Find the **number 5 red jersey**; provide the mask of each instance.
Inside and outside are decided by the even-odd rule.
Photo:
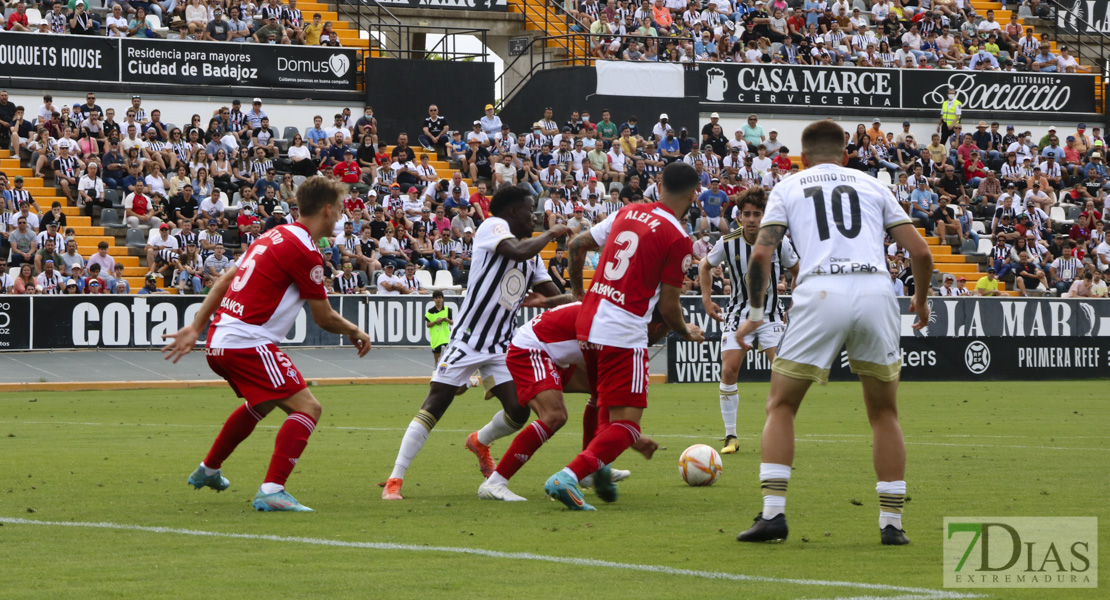
[[[676,215],[662,203],[628,205],[591,229],[590,233],[603,249],[590,289],[586,293],[577,323],[578,340],[602,345],[625,348],[646,348],[648,344],[648,325],[663,284],[679,287],[683,285],[685,271],[692,265],[692,241]]]
[[[278,226],[260,236],[237,262],[236,274],[217,311],[207,343],[208,348],[250,348],[270,343],[279,344],[289,332],[306,299],[325,299],[323,259],[309,231],[300,223]]]

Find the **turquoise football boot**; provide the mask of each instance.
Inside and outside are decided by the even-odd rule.
[[[292,496],[288,492],[284,490],[271,494],[265,494],[260,490],[257,494],[253,502],[253,507],[258,511],[270,512],[277,511],[302,512],[314,512],[314,510],[301,504]]]
[[[572,511],[591,511],[596,510],[593,506],[585,502],[583,494],[576,481],[561,471],[549,477],[544,488],[545,494],[551,498],[559,501]]]
[[[218,492],[225,490],[230,486],[229,480],[223,477],[219,469],[212,476],[206,475],[204,468],[199,466],[190,476],[188,480],[188,484],[193,486],[197,491],[203,487],[209,487]]]
[[[599,498],[608,503],[616,502],[618,496],[618,489],[615,483],[609,466],[605,466],[593,474],[595,492]]]

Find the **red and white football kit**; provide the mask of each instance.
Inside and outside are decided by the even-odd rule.
[[[207,343],[207,360],[213,371],[227,380],[232,389],[250,405],[289,397],[307,386],[291,360],[275,346],[287,335],[306,299],[325,299],[323,259],[309,231],[300,223],[277,227],[263,234],[237,262],[238,270],[208,330]]]
[[[549,310],[538,315],[519,329],[510,343],[506,359],[507,365],[516,385],[518,400],[522,406],[526,406],[540,393],[547,390],[562,390],[565,383],[573,374],[576,367],[584,366],[584,359],[576,334],[576,323],[582,304],[572,303]]]
[[[598,395],[598,407],[623,406],[645,407],[647,403],[648,381],[648,326],[663,284],[681,287],[686,269],[692,264],[692,242],[676,215],[662,203],[628,205],[590,230],[594,239],[603,249],[597,273],[583,301],[576,325],[577,337],[582,346],[588,375]]]

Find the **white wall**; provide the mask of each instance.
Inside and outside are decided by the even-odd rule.
[[[362,115],[363,106],[331,104],[304,100],[270,99],[259,95],[263,102],[263,110],[269,115],[272,127],[279,127],[278,134],[282,133],[286,126],[296,126],[303,134],[304,128],[312,126],[312,117],[318,114],[323,117],[325,128],[333,123],[333,116],[345,107],[349,107],[356,118]],[[144,94],[142,106],[148,113],[155,108],[161,111],[163,121],[182,127],[188,124],[193,114],[199,114],[202,118],[202,128],[206,128],[213,112],[221,106],[230,106],[235,97],[215,97],[195,95],[185,98],[181,96]],[[67,91],[9,89],[9,101],[26,108],[28,116],[33,117],[42,103],[42,96],[49,93],[53,96],[55,109],[67,104],[85,103],[86,93]],[[113,107],[116,111],[116,120],[122,122],[126,108],[131,104],[130,95],[112,94],[96,92],[97,104],[106,110]],[[250,110],[254,94],[249,93],[238,97],[245,111]]]
[[[812,118],[799,117],[798,115],[777,115],[757,112],[759,123],[766,132],[776,128],[780,142],[788,147],[791,155],[798,156],[801,151],[800,139],[803,129],[818,118],[826,118],[826,115],[817,114]],[[1075,133],[1077,122],[1071,121],[1033,121],[1023,120],[1011,121],[998,118],[1000,125],[999,131],[1005,135],[1007,125],[1014,125],[1017,132],[1032,131],[1034,143],[1038,142],[1042,136],[1046,134],[1048,126],[1056,126],[1063,146],[1064,138]],[[899,120],[895,122],[882,121],[881,127],[884,132],[892,131],[896,134],[902,131],[902,121],[908,121],[912,124],[910,130],[918,141],[925,145],[929,144],[931,134],[938,132],[939,115],[937,120],[925,120],[914,118]],[[746,122],[749,113],[720,113],[720,123],[727,138],[732,139],[734,131]],[[874,117],[833,117],[848,133],[853,133],[860,122],[869,128]],[[701,127],[708,122],[710,113],[702,113],[696,130],[691,127],[691,134],[700,133]],[[963,122],[964,132],[973,133],[979,121],[975,120],[970,122]],[[1091,129],[1097,123],[1088,123],[1088,136]]]

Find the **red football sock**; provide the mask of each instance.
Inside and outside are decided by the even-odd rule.
[[[583,439],[582,448],[585,449],[595,436],[598,426],[598,409],[595,402],[595,397],[591,395],[591,401],[585,407],[583,415]]]
[[[294,412],[289,414],[276,436],[274,452],[264,482],[277,484],[283,486],[291,473],[306,445],[309,437],[315,428],[316,421],[306,413]]]
[[[508,449],[497,465],[495,471],[506,479],[510,479],[539,448],[543,444],[554,434],[542,421],[536,420],[519,432],[514,438]]]
[[[589,446],[578,455],[568,466],[580,480],[596,471],[605,465],[611,464],[622,452],[633,444],[640,437],[640,428],[635,422],[624,420],[611,422],[610,426],[599,432]]]
[[[233,452],[236,447],[252,433],[258,422],[265,416],[244,403],[233,412],[226,421],[204,461],[204,465],[211,469],[220,469],[223,461]]]

